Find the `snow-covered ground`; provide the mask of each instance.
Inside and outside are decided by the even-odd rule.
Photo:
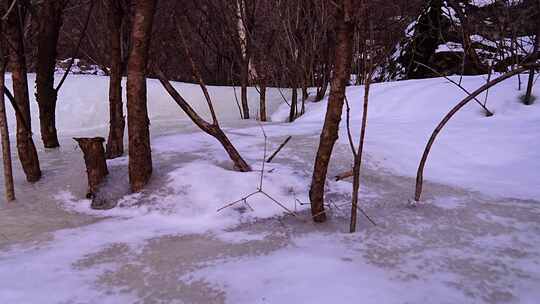
[[[58,115],[62,149],[53,151],[39,150],[45,177],[33,186],[25,183],[17,166],[17,204],[0,203],[0,303],[124,303],[128,302],[227,303],[535,303],[540,295],[540,199],[540,105],[524,106],[518,102],[517,80],[511,79],[489,92],[487,105],[496,115],[486,118],[473,101],[441,132],[426,165],[424,203],[413,209],[407,206],[413,192],[414,176],[423,147],[437,122],[465,94],[442,78],[377,84],[372,87],[366,141],[366,159],[362,182],[361,204],[377,223],[374,227],[361,217],[358,234],[346,234],[351,183],[328,180],[327,195],[331,215],[329,223],[316,225],[310,221],[307,194],[313,161],[327,101],[307,104],[307,113],[292,124],[282,122],[289,112],[276,88],[268,92],[269,108],[273,122],[261,125],[268,136],[268,151],[273,151],[288,134],[294,138],[264,171],[263,190],[298,216],[291,216],[280,206],[261,193],[219,213],[215,210],[256,190],[260,172],[242,173],[231,171],[231,163],[215,140],[194,128],[155,80],[149,80],[149,110],[152,123],[154,177],[143,194],[127,194],[127,158],[110,161],[110,192],[121,200],[118,207],[109,211],[92,211],[84,197],[86,180],[82,158],[70,136],[107,135],[107,77],[70,75],[59,98]],[[255,121],[239,121],[233,88],[211,86],[210,91],[227,134],[253,168],[260,171],[264,148],[261,126]],[[343,127],[330,170],[331,175],[347,170],[352,159]],[[355,137],[359,132],[363,87],[350,87],[347,92]],[[178,83],[176,87],[198,111],[208,114],[198,86]],[[472,91],[486,81],[481,77],[464,77],[464,86]],[[257,113],[257,90],[251,89],[250,100],[253,115]],[[33,123],[37,126],[37,111],[33,102]]]

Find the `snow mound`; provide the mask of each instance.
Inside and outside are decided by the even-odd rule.
[[[457,113],[438,136],[429,157],[424,176],[429,180],[483,192],[491,195],[540,200],[540,123],[540,104],[536,103],[531,106],[524,106],[518,99],[525,92],[518,90],[518,82],[517,77],[507,80],[490,90],[486,100],[483,93],[477,99],[483,103],[487,100],[487,106],[495,115],[487,118],[478,104],[472,101]],[[438,123],[466,94],[444,78],[425,79],[373,84],[370,94],[365,150],[375,162],[370,165],[376,165],[405,176],[415,176],[419,161],[427,140]],[[306,114],[298,118],[294,124],[294,128],[308,133],[316,131],[325,116],[328,98],[321,102],[307,104]],[[351,109],[351,127],[354,138],[359,137],[364,91],[364,86],[347,87],[347,96]],[[485,76],[470,76],[462,78],[462,84],[470,93],[485,83]],[[340,143],[348,145],[346,130],[346,112],[344,108],[340,129]],[[278,121],[288,107],[284,104],[274,113]],[[537,82],[532,92],[540,92],[540,86]],[[457,75],[454,80],[459,81]]]

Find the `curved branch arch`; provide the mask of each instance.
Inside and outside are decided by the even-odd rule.
[[[521,67],[506,73],[488,82],[473,92],[461,101],[448,112],[437,126],[431,135],[425,148],[417,171],[415,193],[415,201],[419,201],[421,196],[423,183],[423,172],[428,156],[437,136],[450,119],[464,106],[470,101],[475,99],[481,93],[505,80],[532,68],[536,68],[540,67],[540,63],[532,63],[530,64],[526,64]]]

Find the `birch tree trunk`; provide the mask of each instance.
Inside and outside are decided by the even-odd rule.
[[[334,76],[331,83],[331,90],[324,123],[320,137],[320,141],[316,157],[311,185],[309,193],[311,204],[311,211],[315,222],[324,222],[326,218],[324,206],[324,190],[328,166],[334,145],[338,137],[339,124],[341,119],[341,115],[345,97],[346,85],[350,77],[350,73],[352,56],[352,43],[354,24],[352,18],[352,6],[350,0],[340,0],[339,6],[336,10],[336,32],[335,69]]]
[[[127,92],[128,126],[129,148],[129,178],[132,191],[137,192],[141,190],[148,182],[152,173],[152,163],[149,128],[149,120],[147,110],[147,97],[146,78],[149,48],[150,47],[152,24],[157,0],[140,0],[135,3],[131,37],[132,45],[128,61]]]

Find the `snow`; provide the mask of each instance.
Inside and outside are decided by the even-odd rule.
[[[482,114],[481,107],[473,101],[460,111],[440,134],[433,147],[425,171],[426,179],[483,192],[485,194],[538,200],[540,196],[540,125],[540,104],[526,106],[519,102],[519,97],[524,91],[517,91],[517,79],[513,78],[506,81],[490,90],[486,107],[496,114],[492,117],[486,117]],[[466,95],[458,88],[445,79],[436,78],[432,79],[404,81],[376,84],[371,89],[365,152],[371,156],[378,166],[404,176],[414,176],[423,150],[432,131],[445,114]],[[363,87],[350,87],[347,91],[347,97],[351,105],[351,113],[353,134],[358,135],[362,109],[361,104],[364,92]],[[326,102],[307,106],[307,113],[295,123],[295,130],[317,130],[312,125],[321,120],[326,110]],[[463,85],[471,92],[485,83],[484,76],[463,77]],[[272,115],[272,120],[284,121],[287,111],[287,107],[283,106]],[[344,122],[347,116],[344,110],[340,138],[341,143],[348,144]],[[480,95],[478,99],[484,103],[484,95]],[[455,82],[459,81],[459,76],[453,76]]]
[[[430,284],[430,293],[425,292],[425,281],[396,282],[387,271],[370,265],[364,258],[358,256],[356,250],[362,247],[361,243],[349,247],[342,244],[352,241],[345,235],[331,235],[311,234],[296,239],[294,245],[274,252],[270,255],[226,262],[218,261],[215,265],[207,266],[203,270],[197,271],[182,279],[192,282],[202,279],[212,282],[216,286],[226,290],[228,303],[257,303],[261,302],[276,303],[353,303],[361,300],[362,303],[433,303],[445,298],[444,303],[467,303],[466,297],[453,293],[443,284]],[[317,289],[312,287],[321,284]]]
[[[243,303],[355,303],[534,303],[539,296],[540,266],[540,175],[540,105],[524,106],[519,102],[516,79],[510,79],[490,91],[487,105],[496,115],[486,118],[474,102],[465,107],[439,135],[426,166],[425,200],[414,209],[408,208],[416,169],[424,144],[438,122],[465,94],[442,78],[374,84],[370,97],[364,174],[361,190],[361,205],[378,223],[373,227],[361,217],[358,234],[344,234],[349,206],[331,209],[329,224],[313,225],[306,205],[313,160],[328,100],[306,104],[306,113],[291,124],[285,122],[289,112],[276,89],[269,90],[269,112],[272,122],[261,124],[268,136],[268,155],[290,134],[294,137],[273,162],[264,166],[263,191],[297,214],[295,218],[261,192],[217,213],[218,208],[258,190],[264,145],[261,127],[256,121],[239,121],[232,88],[209,87],[225,132],[255,171],[247,173],[233,172],[231,163],[218,141],[194,128],[155,80],[149,80],[149,110],[152,123],[154,175],[146,190],[138,194],[121,193],[127,182],[127,156],[108,162],[121,196],[117,208],[107,211],[90,210],[88,200],[81,199],[86,191],[82,158],[68,136],[106,134],[107,116],[107,77],[70,75],[59,98],[58,115],[63,150],[47,151],[38,147],[46,178],[41,182],[30,186],[16,176],[20,210],[0,202],[1,235],[11,241],[0,244],[0,303],[123,303],[132,302]],[[329,175],[349,169],[351,158],[344,126],[345,114]],[[348,87],[353,137],[358,138],[364,87]],[[335,206],[350,202],[350,182],[327,180],[327,202]],[[175,83],[194,108],[208,116],[205,102],[197,85]],[[463,77],[463,85],[471,91],[486,82],[484,76]],[[256,114],[257,94],[251,94],[252,114]],[[30,231],[28,237],[13,240],[20,230]]]
[[[438,45],[437,49],[436,49],[435,53],[448,52],[463,52],[463,48],[461,44],[460,43],[449,42],[442,44]]]
[[[70,136],[93,131],[99,131],[102,136],[106,136],[106,129],[108,125],[109,109],[108,100],[108,77],[89,75],[69,75],[68,80],[64,84],[58,95],[57,114],[57,128],[61,136]],[[157,79],[149,79],[147,83],[148,87],[148,107],[149,117],[152,122],[157,124],[167,122],[187,121],[188,118],[162,87]],[[238,120],[240,115],[236,104],[234,91],[229,87],[208,86],[209,92],[212,98],[217,115],[220,120]],[[173,83],[180,93],[201,116],[207,119],[211,118],[203,93],[198,85],[183,83]],[[39,117],[37,104],[35,100],[35,87],[31,85],[28,90],[31,100],[31,106],[32,122],[35,134],[39,136]],[[267,110],[271,114],[283,99],[276,88],[268,88],[266,96],[268,101]],[[257,90],[249,87],[248,94],[248,101],[250,108],[250,115],[258,117],[259,102]],[[8,113],[10,131],[14,132],[14,119],[13,110],[9,108]],[[10,73],[6,78],[6,86],[11,88],[12,84]],[[30,84],[35,82],[35,74],[29,74],[28,80]],[[125,95],[126,78],[124,79],[122,85],[124,89],[124,101]],[[58,83],[62,75],[56,75],[55,79]],[[237,96],[240,100],[240,89],[236,88]],[[288,96],[289,92],[285,89],[283,93]],[[127,112],[124,103],[124,114]]]

